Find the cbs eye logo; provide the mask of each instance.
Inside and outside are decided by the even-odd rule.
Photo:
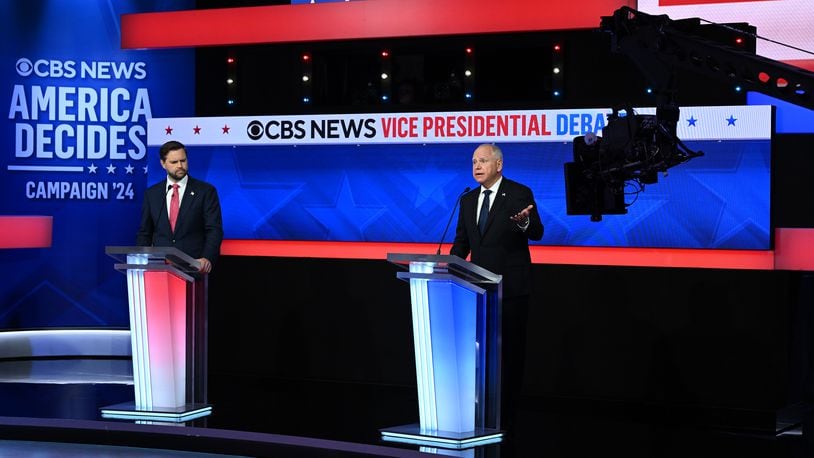
[[[16,70],[19,75],[24,77],[29,75],[34,71],[34,67],[33,63],[29,59],[25,58],[20,58],[16,63]]]
[[[304,120],[291,120],[286,119],[282,120],[271,120],[264,124],[258,120],[252,120],[247,126],[247,135],[252,140],[260,140],[264,135],[267,139],[274,140],[281,140],[302,139],[306,138],[306,125]]]
[[[247,133],[248,137],[252,140],[258,140],[264,135],[265,131],[264,125],[260,121],[254,120],[249,123],[247,127]]]
[[[15,68],[18,74],[23,77],[27,77],[33,75],[44,78],[48,77],[53,78],[75,78],[77,75],[77,62],[69,60],[64,61],[60,60],[56,60],[38,59],[34,61],[27,58],[21,58],[16,61]]]

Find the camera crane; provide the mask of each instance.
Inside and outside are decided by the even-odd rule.
[[[624,194],[626,184],[632,182],[642,191],[645,184],[657,183],[658,173],[704,154],[689,149],[675,135],[680,110],[675,102],[676,69],[689,70],[814,110],[814,99],[811,94],[814,83],[814,73],[795,66],[760,56],[749,50],[716,40],[714,35],[731,37],[733,28],[752,42],[756,37],[755,28],[746,24],[702,26],[699,18],[673,20],[665,15],[651,15],[623,6],[611,16],[601,17],[600,30],[611,34],[612,52],[625,53],[656,86],[657,104],[655,116],[634,114],[631,107],[613,108],[601,138],[591,134],[574,138],[574,162],[565,163],[568,214],[591,214],[591,221],[600,221],[603,214],[622,214],[627,212]]]

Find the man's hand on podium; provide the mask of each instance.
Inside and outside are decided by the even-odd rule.
[[[200,258],[196,260],[199,262],[199,272],[207,273],[211,272],[212,268],[212,264],[208,259],[204,258]]]

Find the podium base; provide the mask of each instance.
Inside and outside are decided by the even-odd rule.
[[[390,428],[381,429],[382,439],[388,441],[455,449],[462,449],[501,442],[505,433],[501,430],[486,428],[477,428],[473,431],[461,432],[462,433],[438,430],[432,431],[422,430],[418,423]]]
[[[138,420],[147,420],[179,423],[188,421],[210,415],[212,412],[212,406],[205,404],[188,404],[176,407],[155,407],[149,410],[137,408],[134,402],[127,402],[101,408],[101,417],[109,419]]]

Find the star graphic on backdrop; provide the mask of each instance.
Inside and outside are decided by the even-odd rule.
[[[172,127],[168,126],[165,129],[166,135],[171,135],[173,130]]]
[[[229,125],[224,125],[222,128],[222,134],[229,134],[230,129],[231,128],[227,126]]]
[[[458,174],[452,173],[445,173],[441,171],[436,167],[432,167],[418,172],[404,174],[410,184],[416,187],[414,204],[417,209],[430,200],[435,204],[450,208],[455,204],[455,196],[448,196],[444,191],[444,187],[455,179]]]
[[[654,221],[665,207],[669,205],[669,196],[662,193],[654,193],[651,189],[646,189],[643,193],[636,198],[634,205],[628,208],[629,213],[616,218],[606,217],[610,221],[614,221],[619,230],[621,246],[642,246],[642,242],[636,235],[640,233],[652,233],[656,229],[650,230],[647,229],[658,223]],[[604,235],[600,233],[595,233],[593,239],[596,244],[601,245]],[[676,232],[680,231],[682,228],[680,223],[676,223],[674,227]],[[627,191],[630,192],[629,185]],[[658,221],[664,221],[663,218]],[[643,227],[646,228],[641,232]]]
[[[125,167],[126,170],[126,174],[133,174],[134,167],[129,164]]]
[[[144,174],[147,174],[148,172],[148,166],[144,166],[142,167],[143,169]]]
[[[281,182],[265,176],[259,177],[250,175],[246,169],[242,169],[235,152],[213,155],[207,169],[199,172],[209,181],[218,183],[218,187],[223,193],[221,200],[225,238],[248,239],[285,239],[292,233],[284,214],[280,211],[292,203],[299,209],[299,204],[295,201],[305,188],[305,182]],[[303,222],[296,219],[291,224],[295,227],[293,234],[303,229]]]
[[[98,167],[93,164],[91,164],[88,168],[89,173],[94,174],[96,173]]]
[[[730,117],[726,119],[728,127],[729,126],[735,126],[735,123],[737,119],[736,117],[735,119],[733,115],[730,115]]]
[[[692,116],[691,117],[687,119],[688,124],[688,128],[690,126],[696,126],[696,123],[698,120]]]
[[[706,204],[712,206],[716,216],[716,227],[711,240],[706,241],[706,245],[717,248],[729,248],[739,244],[727,245],[734,240],[753,240],[755,233],[768,234],[770,230],[768,216],[765,220],[755,219],[756,213],[768,215],[770,204],[769,192],[771,182],[769,173],[751,173],[748,187],[738,186],[737,181],[743,174],[742,170],[763,170],[768,159],[768,154],[748,153],[743,152],[730,170],[719,169],[708,171],[700,171],[693,173],[699,187],[708,191],[709,195],[705,199]],[[743,200],[750,202],[748,206],[727,204]]]
[[[200,128],[197,124],[193,129],[195,135],[199,135],[201,130],[201,126]]]
[[[577,240],[583,231],[579,229],[571,229],[577,227],[575,221],[581,222],[586,220],[590,217],[583,215],[568,215],[566,212],[566,200],[564,190],[557,189],[552,191],[550,196],[543,196],[536,198],[538,211],[545,226],[545,230],[550,239],[552,233],[556,239],[555,244],[564,244],[569,240]],[[544,240],[535,243],[542,244],[552,243],[549,241]],[[591,225],[586,224],[588,229],[592,229]],[[589,224],[595,224],[590,221]]]
[[[625,247],[640,246],[641,241],[630,237],[636,234],[633,227],[648,223],[648,218],[658,214],[658,210],[666,204],[668,200],[661,196],[653,196],[651,192],[646,194],[647,199],[640,198],[629,208],[630,214],[614,215],[602,215],[602,223],[592,222],[589,215],[566,215],[566,199],[564,193],[556,196],[537,199],[538,203],[538,208],[545,223],[547,232],[554,233],[562,230],[565,234],[561,244],[567,245],[586,246],[616,246]]]
[[[4,305],[4,310],[8,311],[17,309],[33,311],[39,310],[40,304],[46,303],[68,316],[84,317],[94,322],[103,322],[98,316],[84,304],[74,298],[76,296],[75,291],[68,291],[46,280],[40,282],[30,289],[15,302],[8,305]]]
[[[343,179],[334,204],[325,206],[306,206],[305,209],[318,221],[323,221],[326,227],[330,229],[329,238],[335,240],[365,240],[365,229],[386,211],[386,207],[381,205],[358,205],[353,197],[350,184],[346,174]]]
[[[110,165],[106,167],[108,174],[114,174],[116,169],[116,167],[111,164]]]

